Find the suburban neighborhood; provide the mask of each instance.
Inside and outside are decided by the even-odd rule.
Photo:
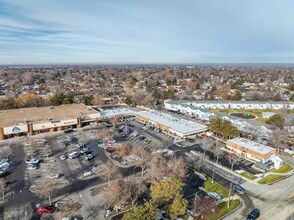
[[[294,220],[294,1],[252,0],[241,1],[231,0],[184,0],[180,1],[164,0],[137,1],[133,0],[82,0],[52,0],[48,1],[28,0],[0,0],[0,220]]]

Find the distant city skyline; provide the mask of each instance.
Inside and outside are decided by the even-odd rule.
[[[242,0],[238,1],[234,0],[185,0],[181,1],[171,0],[153,0],[143,1],[129,0],[121,1],[59,0],[44,1],[32,0],[0,0],[0,65],[59,64],[164,64],[225,63],[294,63],[294,16],[293,12],[294,2],[290,0],[275,1],[271,0]]]

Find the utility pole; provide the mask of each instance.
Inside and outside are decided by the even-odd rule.
[[[113,95],[112,99],[114,105],[114,88],[115,78],[113,77],[111,78],[112,82],[112,97]]]
[[[229,190],[228,201],[227,205],[228,209],[230,205],[230,199],[232,187],[232,183],[233,184],[231,180],[230,182],[230,186]]]

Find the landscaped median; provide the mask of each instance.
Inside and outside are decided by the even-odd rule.
[[[286,177],[283,175],[277,175],[271,174],[258,181],[259,184],[266,184],[273,183]]]

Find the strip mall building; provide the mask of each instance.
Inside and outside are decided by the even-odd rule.
[[[60,131],[71,128],[79,128],[83,126],[87,125],[91,123],[100,122],[115,115],[118,117],[123,117],[132,114],[132,112],[125,109],[121,109],[101,111],[90,108],[82,104],[72,104],[70,105],[64,105],[52,107],[39,107],[16,109],[10,110],[0,111],[0,116],[1,120],[0,127],[0,140],[4,140],[16,136],[20,136],[27,135],[29,136],[45,132],[51,132]]]

